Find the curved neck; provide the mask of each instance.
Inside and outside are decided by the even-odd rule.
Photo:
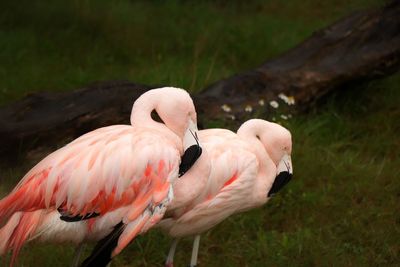
[[[267,150],[266,144],[261,141],[261,136],[265,135],[265,131],[269,129],[266,128],[266,121],[258,119],[254,119],[244,122],[237,132],[238,136],[243,138],[246,141],[251,143],[251,148],[254,149],[254,153],[261,162],[266,162],[267,157],[271,161],[271,156]]]
[[[245,142],[250,143],[250,148],[252,151],[257,157],[260,162],[264,162],[269,156],[264,146],[257,136],[261,136],[261,130],[259,126],[258,128],[258,125],[254,123],[246,123],[240,127],[237,132],[237,135],[245,140]],[[263,167],[261,163],[260,168]]]
[[[130,120],[132,126],[134,127],[149,128],[157,130],[162,132],[172,140],[173,140],[179,149],[182,150],[182,143],[178,135],[177,135],[164,124],[156,121],[151,117],[152,110],[157,110],[157,98],[152,96],[152,94],[148,91],[147,95],[139,97],[135,102],[132,109]]]
[[[153,120],[151,116],[151,113],[157,106],[153,98],[146,95],[143,95],[137,99],[133,105],[131,113],[131,116],[130,121],[132,126],[137,127],[141,127],[145,126],[148,127],[156,127],[156,128],[160,127],[160,123]],[[148,94],[150,94],[149,91]]]
[[[272,160],[261,141],[257,137],[259,134],[258,130],[261,130],[255,125],[250,125],[256,127],[242,127],[238,130],[237,134],[250,145],[250,149],[256,156],[259,162],[259,167],[256,184],[254,186],[255,191],[253,197],[258,206],[264,204],[267,199],[268,188],[270,187],[273,181],[270,178],[271,170],[274,175],[276,171],[276,167]]]

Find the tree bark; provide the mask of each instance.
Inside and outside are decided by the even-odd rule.
[[[345,84],[356,81],[363,81],[383,77],[393,73],[400,68],[400,1],[395,0],[383,8],[358,12],[340,20],[332,25],[316,32],[302,43],[277,58],[268,61],[256,68],[219,81],[211,85],[194,97],[200,124],[212,120],[231,120],[239,122],[246,118],[262,114],[268,119],[278,116],[285,118],[294,112],[303,110],[313,105],[315,101],[335,89],[342,89]],[[0,108],[0,156],[7,157],[19,151],[29,149],[38,145],[60,144],[96,128],[112,124],[129,123],[131,107],[135,99],[145,91],[158,86],[150,86],[121,81],[95,84],[80,90],[64,93],[35,93],[13,104]]]

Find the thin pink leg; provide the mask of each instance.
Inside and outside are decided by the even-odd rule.
[[[172,243],[166,260],[165,267],[173,267],[173,260],[176,249],[179,239],[174,239]]]
[[[190,267],[196,267],[197,265],[198,258],[198,254],[200,239],[200,235],[196,235],[194,239],[193,247],[192,251],[192,255],[190,265]]]

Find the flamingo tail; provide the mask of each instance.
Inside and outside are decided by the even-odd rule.
[[[24,243],[32,238],[34,235],[38,226],[42,220],[43,214],[41,210],[30,212],[20,212],[14,213],[4,227],[0,229],[0,255],[3,255],[10,250],[13,250],[12,256],[11,258],[10,267],[14,266],[18,255]]]

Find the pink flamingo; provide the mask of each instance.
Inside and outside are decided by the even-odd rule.
[[[277,124],[258,119],[253,119],[246,122],[241,126],[236,134],[228,130],[220,129],[211,129],[199,131],[199,136],[203,149],[203,153],[192,169],[186,173],[184,179],[175,180],[174,185],[175,198],[170,204],[164,218],[157,224],[171,236],[175,238],[172,245],[166,261],[166,267],[173,267],[173,258],[179,237],[195,235],[190,267],[196,266],[200,238],[200,234],[208,230],[231,215],[263,205],[291,179],[293,170],[291,160],[292,145],[290,132],[283,127]]]
[[[135,236],[148,230],[162,218],[168,204],[173,198],[172,184],[176,177],[183,175],[202,153],[197,138],[196,113],[192,100],[187,92],[181,89],[167,87],[148,91],[138,98],[133,105],[131,117],[131,125],[115,125],[98,129],[86,134],[47,156],[29,171],[10,194],[0,200],[0,221],[8,221],[0,231],[0,255],[12,249],[13,253],[10,265],[13,265],[24,242],[37,238],[41,240],[64,242],[68,241],[80,244],[85,241],[105,239],[103,243],[96,247],[93,256],[88,258],[81,266],[106,266]],[[153,120],[150,113],[155,110],[165,124]]]

